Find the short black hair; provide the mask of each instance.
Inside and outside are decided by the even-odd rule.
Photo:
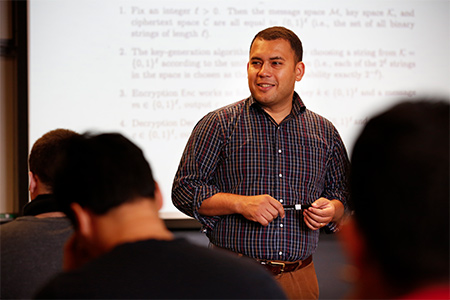
[[[51,191],[53,190],[53,184],[55,173],[57,166],[55,159],[63,149],[65,141],[79,134],[71,130],[58,128],[60,129],[51,130],[42,136],[33,144],[29,157],[29,168],[32,173],[38,177],[42,184],[44,184],[47,189]]]
[[[293,51],[294,51],[296,61],[295,63],[302,61],[303,51],[302,43],[298,36],[292,31],[284,27],[278,26],[270,27],[263,30],[256,34],[251,43],[250,48],[250,52],[254,41],[258,38],[269,41],[280,39],[283,39],[289,42]]]
[[[350,203],[358,226],[367,242],[371,257],[378,262],[387,281],[393,286],[404,290],[428,280],[432,282],[444,279],[448,280],[449,272],[449,99],[417,99],[417,101],[403,102],[376,116],[369,121],[356,141],[352,155],[351,189],[352,195]]]
[[[140,198],[155,198],[155,184],[150,166],[140,148],[122,135],[117,133],[109,133],[94,135],[87,133],[81,136],[73,138],[68,142],[65,153],[60,158],[60,165],[54,185],[54,195],[63,205],[62,210],[74,221],[70,209],[70,204],[74,202],[98,215],[102,215],[124,203],[133,201]]]

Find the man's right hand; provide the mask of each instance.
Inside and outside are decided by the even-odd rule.
[[[245,196],[225,193],[219,193],[205,200],[204,200],[199,210],[199,214],[210,216],[222,215],[238,213],[242,215],[247,219],[259,223],[264,226],[266,226],[276,218],[279,216],[284,219],[285,214],[284,209],[281,203],[270,195]]]
[[[265,194],[267,195],[247,196],[243,197],[242,201],[237,203],[237,211],[242,215],[249,220],[260,223],[261,225],[266,226],[276,218],[279,216],[284,219],[285,214],[284,209],[281,203],[269,195]]]

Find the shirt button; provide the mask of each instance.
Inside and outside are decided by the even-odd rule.
[[[282,150],[280,149],[277,151],[280,153],[282,153]]]
[[[283,203],[285,201],[282,199],[280,199],[280,203]]]
[[[279,252],[280,257],[283,253],[282,251],[279,251]]]
[[[283,226],[283,224],[280,224],[281,229]]]
[[[279,174],[280,179],[283,175],[281,174]]]

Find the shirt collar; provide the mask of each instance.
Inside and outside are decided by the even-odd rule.
[[[61,210],[53,195],[51,194],[43,194],[39,195],[34,199],[30,202],[25,205],[23,209],[23,213],[24,215],[33,216],[44,213],[61,211]]]
[[[291,114],[295,115],[299,115],[303,113],[306,109],[306,107],[305,105],[298,94],[294,91],[293,100],[293,105],[292,109]]]
[[[291,112],[292,115],[299,115],[303,113],[306,109],[306,107],[297,92],[294,91],[293,98],[293,104]],[[260,109],[262,109],[258,102],[252,97],[254,96],[250,96],[248,99],[249,106],[254,107]]]

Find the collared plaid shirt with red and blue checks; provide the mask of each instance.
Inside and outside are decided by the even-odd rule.
[[[172,201],[179,210],[201,222],[211,243],[217,246],[255,258],[261,259],[291,261],[301,260],[313,254],[318,244],[319,232],[310,230],[303,221],[303,214],[299,211],[286,211],[285,218],[277,218],[266,227],[246,219],[238,214],[210,217],[199,214],[198,210],[204,200],[219,192],[246,195],[257,195],[268,194],[286,205],[311,203],[321,197],[340,200],[347,208],[349,160],[343,143],[337,131],[331,122],[307,109],[298,95],[294,93],[292,112],[278,125],[251,97],[212,112],[203,117],[195,127],[185,148],[172,188]]]

